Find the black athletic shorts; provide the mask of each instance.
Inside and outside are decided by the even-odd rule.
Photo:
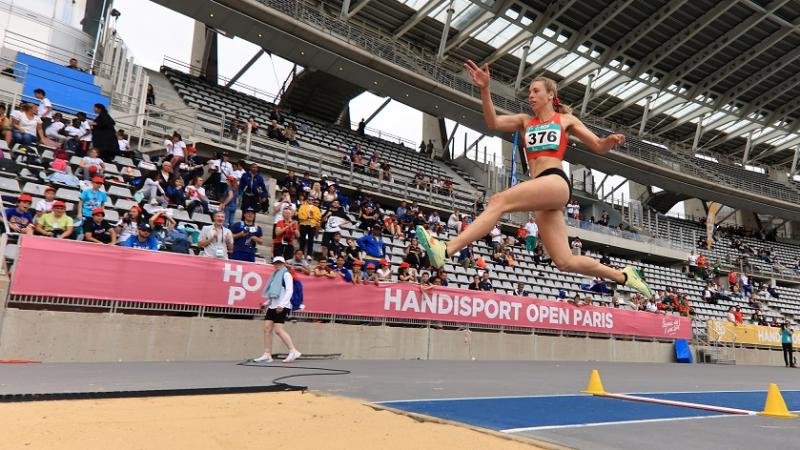
[[[559,176],[564,179],[567,184],[569,191],[568,203],[572,198],[573,193],[572,189],[572,185],[569,178],[562,169],[556,168],[548,168],[543,171],[534,177],[538,178],[551,175],[555,175]]]
[[[275,323],[281,324],[285,323],[287,317],[290,311],[290,308],[283,308],[282,312],[278,312],[277,309],[267,309],[265,320],[271,321]]]

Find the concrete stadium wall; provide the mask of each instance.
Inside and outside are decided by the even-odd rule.
[[[209,318],[42,311],[7,308],[0,333],[0,359],[24,359],[56,362],[214,360],[235,360],[251,358],[262,353],[262,321]],[[673,344],[667,343],[611,339],[436,329],[304,322],[286,325],[297,347],[307,354],[341,353],[343,359],[401,359],[464,360],[474,358],[481,360],[556,360],[638,362],[673,362]],[[775,351],[737,348],[736,364],[782,365],[781,352]],[[274,352],[279,353],[287,351],[276,337]]]

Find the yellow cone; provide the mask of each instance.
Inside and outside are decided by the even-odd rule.
[[[779,389],[775,383],[770,383],[765,404],[764,410],[758,413],[759,415],[780,418],[795,418],[799,415],[790,413]]]
[[[593,369],[590,376],[588,384],[586,389],[580,392],[595,395],[606,395],[598,369]]]

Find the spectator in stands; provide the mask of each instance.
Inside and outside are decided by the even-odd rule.
[[[149,82],[148,85],[146,95],[146,104],[151,105],[155,105],[156,103],[156,98],[153,85]]]
[[[377,273],[378,281],[388,282],[391,281],[392,277],[391,269],[391,265],[387,259],[383,259],[379,261],[381,267],[375,272]]]
[[[355,239],[350,238],[346,240],[347,245],[344,252],[346,261],[346,265],[348,268],[352,267],[353,262],[361,259],[362,254],[362,250],[358,245]]]
[[[38,115],[42,122],[42,126],[46,129],[53,122],[54,112],[51,101],[47,98],[44,89],[38,88],[33,91],[35,98],[39,99],[38,111]]]
[[[698,258],[693,249],[688,257],[688,269],[689,275],[693,278],[695,278],[697,274],[697,260]]]
[[[84,72],[84,69],[82,69],[78,66],[78,62],[76,58],[70,58],[68,62],[67,68],[79,71]]]
[[[525,239],[525,243],[526,249],[529,253],[533,253],[536,247],[538,234],[538,226],[536,223],[535,218],[532,214],[529,218],[529,222],[524,225],[524,228],[526,232]]]
[[[171,146],[172,152],[172,156],[170,161],[173,168],[176,168],[181,162],[186,163],[187,161],[186,144],[183,140],[181,134],[175,131],[171,137],[172,144]]]
[[[357,128],[357,132],[360,136],[364,136],[365,134],[366,123],[364,118],[362,118],[358,124]]]
[[[322,252],[323,256],[327,257],[329,248],[334,235],[341,232],[341,227],[346,224],[350,224],[350,220],[342,209],[338,200],[335,200],[330,208],[322,215],[321,222],[323,227],[322,246]]]
[[[708,262],[704,254],[700,253],[697,257],[696,264],[696,273],[701,279],[706,280],[708,279]]]
[[[513,291],[512,295],[520,297],[526,297],[530,295],[529,291],[527,291],[525,284],[522,282],[518,282],[516,287]]]
[[[146,222],[140,222],[137,226],[137,232],[128,236],[128,238],[120,245],[127,247],[154,251],[158,251],[159,244],[156,238],[151,235],[152,227]]]
[[[334,269],[337,274],[339,278],[348,283],[353,283],[353,277],[351,271],[346,267],[345,262],[345,258],[342,256],[338,256],[336,259],[336,265]]]
[[[165,192],[168,203],[172,205],[176,206],[180,208],[184,208],[186,203],[186,198],[184,184],[182,177],[174,177],[170,186],[168,186]]]
[[[319,200],[317,199],[312,201],[307,198],[298,210],[297,217],[299,224],[299,243],[300,249],[306,254],[309,261],[313,252],[314,239],[318,232],[321,222],[321,211],[318,206]]]
[[[475,257],[474,253],[473,246],[474,245],[470,244],[460,251],[458,259],[458,264],[466,269],[471,267],[475,265]]]
[[[277,123],[274,119],[267,127],[267,138],[281,142],[286,142],[286,139],[284,135],[284,131],[282,126]]]
[[[219,208],[224,212],[225,216],[224,224],[226,228],[230,228],[234,221],[238,205],[239,194],[238,181],[235,176],[228,176],[227,180],[228,182],[228,189],[222,192]]]
[[[583,249],[582,251],[583,246],[582,242],[579,237],[576,236],[571,242],[571,246],[573,253],[574,254],[578,255],[583,254]]]
[[[68,239],[72,237],[74,224],[72,219],[66,213],[66,207],[64,201],[54,201],[52,207],[52,211],[46,213],[41,216],[36,223],[35,230],[37,234],[45,236],[52,237],[59,239]]]
[[[607,285],[604,279],[600,277],[593,277],[589,284],[585,283],[580,285],[581,289],[587,290],[599,293],[603,295],[610,294],[608,295],[613,295],[614,292]]]
[[[35,222],[39,220],[43,214],[50,212],[53,206],[55,199],[56,189],[52,186],[47,186],[44,190],[44,199],[40,199],[37,203],[34,209],[35,212],[34,221]]]
[[[76,117],[80,123],[80,127],[79,128],[81,133],[79,137],[80,145],[79,151],[79,155],[81,156],[85,155],[88,150],[92,147],[92,124],[88,119],[86,113],[82,112],[78,112]]]
[[[337,232],[333,236],[331,241],[328,246],[328,257],[334,259],[339,256],[343,256],[346,258],[347,254],[348,246],[341,241],[341,234]]]
[[[567,205],[566,210],[568,218],[577,219],[580,213],[580,206],[575,199],[571,199]]]
[[[429,139],[427,144],[426,147],[426,152],[427,156],[431,157],[433,155],[434,145],[431,139]]]
[[[287,261],[287,265],[293,270],[299,271],[307,275],[311,275],[311,271],[310,266],[304,255],[303,251],[301,249],[297,249],[294,253],[293,258]]]
[[[490,275],[488,270],[484,271],[481,277],[480,284],[480,290],[483,291],[494,291],[494,289],[490,279]]]
[[[101,207],[97,207],[92,212],[92,219],[85,222],[84,225],[84,240],[89,242],[112,245],[116,242],[116,232],[113,226],[105,220],[105,210]]]
[[[80,138],[83,133],[81,129],[81,121],[77,118],[73,118],[71,122],[63,129],[63,132],[67,138],[63,145],[64,149],[76,153],[80,153],[81,149],[81,143]]]
[[[151,235],[159,242],[159,249],[165,248],[167,239],[174,229],[177,223],[171,216],[170,210],[163,209],[165,210],[160,210],[151,215],[148,221],[152,230]]]
[[[337,274],[332,269],[329,265],[327,259],[323,257],[319,257],[318,263],[313,272],[314,276],[320,277],[331,278],[331,279],[336,278]]]
[[[46,126],[43,125],[45,137],[59,144],[66,142],[69,138],[65,131],[66,126],[63,120],[63,117],[61,113],[55,113],[52,117],[51,123]]]
[[[93,146],[99,149],[101,158],[105,161],[110,162],[119,154],[118,142],[116,137],[115,122],[111,117],[104,105],[98,103],[94,105],[94,111],[96,116],[92,124],[92,138]]]
[[[193,214],[197,207],[201,207],[204,214],[209,214],[209,203],[203,185],[203,177],[195,177],[191,184],[185,188],[187,202],[186,209],[189,214]]]
[[[102,159],[98,158],[98,151],[95,147],[88,150],[87,155],[82,158],[79,163],[79,167],[83,175],[83,180],[89,180],[95,177],[103,177],[105,172],[106,166]]]
[[[97,208],[102,208],[108,200],[108,196],[104,191],[100,190],[103,186],[104,180],[100,177],[96,176],[91,178],[92,186],[91,188],[83,190],[80,195],[77,208],[81,213],[84,218],[88,219],[93,217],[93,211]]]
[[[367,231],[371,229],[376,225],[380,224],[380,215],[378,211],[374,209],[370,204],[366,203],[361,206],[358,219],[359,223],[358,228],[362,230]]]
[[[12,124],[11,120],[7,115],[7,110],[5,104],[0,104],[0,139],[6,142],[6,143],[10,149],[12,142]],[[0,151],[0,157],[2,157],[2,151]]]
[[[170,161],[162,161],[160,170],[157,172],[158,176],[156,180],[160,186],[163,191],[166,191],[167,187],[172,184],[173,180],[176,176],[174,172],[174,167]]]
[[[279,124],[283,124],[285,121],[285,117],[278,106],[276,106],[271,113],[270,112],[269,119],[270,121],[274,121]]]
[[[230,258],[235,260],[255,262],[257,245],[263,244],[263,232],[261,227],[255,223],[255,209],[251,207],[244,210],[242,220],[234,223],[231,229],[233,240],[233,251]]]
[[[329,209],[331,206],[334,200],[336,200],[338,196],[335,184],[330,184],[323,193],[322,198],[321,208]]]
[[[234,169],[232,175],[233,176],[239,181],[240,181],[245,172],[244,167],[245,166],[244,162],[240,161],[236,161],[232,163]]]
[[[415,281],[410,269],[410,265],[406,262],[402,262],[399,266],[398,271],[398,280],[401,282],[413,282]]]
[[[286,257],[288,254],[290,258],[295,252],[294,243],[295,239],[299,238],[300,234],[298,223],[294,221],[292,211],[285,208],[282,212],[282,219],[275,225],[276,233],[273,243],[273,255]]]
[[[231,230],[224,227],[225,215],[224,211],[217,211],[213,216],[213,224],[204,226],[201,231],[198,246],[203,249],[203,254],[206,256],[219,259],[228,259],[228,254],[233,251],[233,239]]]
[[[155,205],[167,206],[166,193],[162,187],[158,180],[161,179],[161,171],[151,173],[149,176],[144,177],[144,181],[141,189],[135,194],[135,198],[139,199],[143,202]]]
[[[268,189],[263,177],[258,172],[259,168],[257,163],[251,163],[249,167],[249,171],[243,174],[240,180],[239,189],[239,193],[242,199],[241,206],[243,211],[248,208],[252,208],[257,211],[262,209],[262,204],[268,200]]]
[[[222,152],[218,164],[218,184],[216,187],[216,195],[219,199],[223,198],[223,194],[229,189],[228,177],[234,176],[234,169],[232,164],[230,161],[230,155],[226,152]],[[208,181],[211,181],[210,176]]]
[[[194,233],[199,233],[193,224],[184,223],[182,226],[176,226],[171,229],[167,235],[164,244],[168,247],[170,252],[185,254],[193,254],[191,250],[191,240]]]
[[[599,219],[597,222],[598,225],[607,226],[605,227],[609,226],[609,216],[608,212],[604,210],[601,214]]]
[[[365,272],[362,276],[362,280],[361,280],[364,285],[370,284],[374,284],[375,286],[379,286],[380,279],[377,273],[376,265],[370,264],[365,264]]]
[[[415,269],[419,269],[424,267],[423,261],[424,263],[425,254],[416,237],[412,237],[405,249],[405,257],[404,261],[408,263],[412,267]]]
[[[134,155],[129,142],[128,137],[123,129],[118,129],[117,132],[117,136],[116,136],[118,144],[120,155],[127,157],[131,157]]]
[[[380,260],[386,257],[386,251],[381,232],[380,226],[374,225],[370,233],[362,237],[357,240],[358,247],[365,253],[364,259],[365,258],[367,266],[377,266]]]
[[[138,205],[133,205],[128,212],[125,213],[116,225],[116,231],[118,236],[117,245],[123,245],[127,241],[129,237],[134,236],[138,234],[139,225],[142,223],[146,223],[142,214],[142,208]]]
[[[290,146],[297,147],[301,147],[301,146],[297,138],[296,130],[294,124],[288,124],[283,132],[283,135],[281,141],[284,142],[288,142]]]
[[[404,239],[404,234],[402,229],[394,212],[390,212],[388,215],[384,216],[383,221],[383,229],[393,238]]]
[[[481,277],[477,274],[473,276],[472,282],[468,285],[467,289],[470,290],[474,290],[478,291],[481,290]]]
[[[41,119],[36,114],[34,105],[27,103],[20,107],[20,113],[12,118],[12,129],[13,141],[24,146],[28,146],[40,142],[44,136]]]

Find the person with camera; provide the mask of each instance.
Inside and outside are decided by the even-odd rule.
[[[225,213],[220,210],[213,215],[213,224],[204,226],[201,231],[198,246],[203,249],[203,254],[208,257],[222,259],[228,259],[228,253],[233,250],[233,237],[231,231],[223,226],[225,219]]]
[[[792,331],[790,326],[788,322],[781,323],[780,330],[782,347],[783,351],[783,355],[786,367],[796,368],[793,355],[793,340]]]
[[[255,262],[257,244],[258,245],[263,243],[263,232],[261,227],[255,223],[255,216],[256,212],[253,207],[247,207],[243,212],[243,220],[236,223],[232,226],[231,230],[233,238],[233,251],[230,258],[235,260]]]

